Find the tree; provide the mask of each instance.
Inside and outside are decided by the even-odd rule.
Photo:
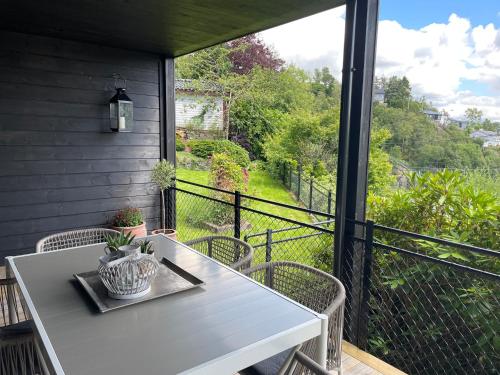
[[[256,67],[248,74],[240,77],[246,77],[248,83],[243,90],[239,91],[239,95],[229,113],[230,125],[230,138],[244,147],[249,151],[253,159],[264,158],[263,146],[268,135],[278,130],[281,118],[285,115],[304,108],[309,108],[313,106],[314,97],[311,93],[307,75],[302,70],[292,66],[277,72],[272,70]]]
[[[277,56],[276,52],[268,46],[259,38],[254,33],[227,43],[229,50],[229,58],[232,64],[232,72],[239,74],[248,74],[254,67],[258,66],[262,68],[276,71],[280,71],[283,67],[285,62]]]
[[[405,108],[409,108],[411,99],[411,89],[409,81],[406,77],[399,78],[395,76],[393,76],[386,82],[385,87],[385,101],[389,107],[398,108],[402,109]]]
[[[472,108],[467,108],[465,112],[465,115],[467,119],[472,126],[481,122],[481,119],[483,115],[482,111],[474,107],[470,107]]]
[[[225,45],[217,45],[212,47],[195,52],[181,57],[175,60],[175,71],[178,78],[215,82],[219,82],[221,78],[226,76],[232,71],[232,64],[229,58],[230,49]]]
[[[321,69],[315,69],[312,79],[311,84],[311,89],[316,98],[319,105],[317,109],[320,110],[324,110],[332,107],[333,106],[340,106],[340,84],[334,77],[330,72],[329,67],[325,67]]]

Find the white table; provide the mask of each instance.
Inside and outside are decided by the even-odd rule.
[[[317,358],[324,366],[326,359],[326,336],[327,318],[310,310],[255,282],[192,249],[161,235],[152,236],[157,257],[166,257],[205,282],[205,286],[101,314],[73,280],[73,274],[96,269],[98,256],[103,254],[104,245],[93,245],[41,254],[33,254],[8,258],[9,269],[17,279],[35,326],[50,372],[69,375],[102,374],[111,375],[164,374],[231,374],[317,336],[321,337]]]

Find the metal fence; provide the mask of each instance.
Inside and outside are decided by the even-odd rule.
[[[411,374],[495,374],[500,366],[500,343],[498,338],[500,330],[500,253],[490,250],[390,228],[369,222],[358,222],[360,236],[351,240],[355,242],[356,256],[343,258],[341,279],[347,290],[344,337],[352,343],[400,369]],[[227,192],[179,180],[176,188],[177,226],[180,241],[213,234],[216,229],[222,234],[239,237],[251,243],[255,249],[254,263],[276,260],[293,260],[331,272],[333,263],[333,241],[334,229],[333,216],[327,213],[291,206],[232,192]],[[289,173],[291,186],[298,187],[300,180]]]
[[[280,176],[282,181],[285,185],[303,205],[311,210],[318,211],[330,214],[332,211],[334,203],[334,196],[331,190],[321,184],[312,177],[307,177],[305,175],[300,167],[294,169],[290,164],[282,164]]]
[[[266,259],[294,261],[331,271],[333,259],[333,215],[271,201],[235,192],[229,192],[178,179],[176,190],[176,217],[178,236],[182,242],[199,237],[217,234],[233,236],[244,239],[256,248],[253,264],[264,263]],[[272,246],[267,248],[261,243],[266,243],[266,235],[271,236]],[[318,222],[315,217],[321,217],[324,221]]]
[[[496,374],[500,366],[500,343],[498,337],[500,330],[500,252],[391,228],[368,222],[359,224],[365,228],[365,235],[362,240],[366,245],[363,259],[362,288],[360,299],[359,319],[362,323],[358,328],[363,332],[358,337],[358,346],[400,369],[410,374]]]

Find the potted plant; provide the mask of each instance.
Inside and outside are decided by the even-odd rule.
[[[159,188],[161,193],[161,205],[162,209],[161,222],[161,228],[153,230],[151,234],[165,234],[168,238],[176,239],[176,231],[172,229],[165,228],[166,225],[165,220],[166,215],[165,204],[165,190],[169,188],[174,184],[175,176],[175,167],[172,163],[165,160],[160,160],[154,167],[152,171],[151,178],[152,182],[156,184]]]
[[[135,236],[130,233],[126,234],[122,233],[104,236],[107,244],[105,249],[106,255],[99,257],[98,273],[101,280],[108,291],[108,295],[112,298],[119,299],[129,299],[141,297],[147,294],[151,289],[151,284],[155,278],[159,270],[159,264],[154,255],[154,251],[152,242],[148,240],[134,242]]]
[[[142,213],[139,208],[129,207],[119,211],[113,218],[111,224],[111,228],[122,232],[125,234],[131,234],[136,237],[145,237],[147,234],[146,226],[143,217]]]

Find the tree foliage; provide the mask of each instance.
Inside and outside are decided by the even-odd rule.
[[[285,62],[277,56],[277,54],[259,38],[255,34],[251,34],[229,42],[227,44],[230,50],[229,54],[229,58],[232,64],[232,72],[239,74],[248,74],[257,66],[275,71],[280,71],[283,67]]]
[[[389,107],[396,108],[408,108],[411,98],[411,89],[409,81],[406,77],[399,78],[393,75],[385,84],[385,101]]]
[[[465,115],[470,124],[473,125],[480,123],[483,115],[482,111],[474,107],[470,107],[472,108],[467,108],[465,112]]]

